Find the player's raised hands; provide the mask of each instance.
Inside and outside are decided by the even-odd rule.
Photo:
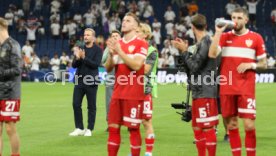
[[[171,40],[172,45],[176,48],[180,50],[180,52],[186,52],[188,48],[188,42],[186,41],[181,40],[183,39],[177,38],[173,40]]]
[[[216,25],[215,28],[216,32],[214,33],[220,33],[220,34],[224,32],[226,29],[228,25],[227,23],[226,25],[225,25],[221,27],[220,27]]]
[[[120,45],[118,41],[112,38],[110,38],[107,42],[108,47],[114,55],[115,52],[119,54],[122,52],[123,52]]]

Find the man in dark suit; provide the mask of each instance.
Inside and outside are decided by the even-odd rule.
[[[94,44],[95,38],[95,32],[92,28],[87,28],[84,32],[84,43],[81,42],[77,42],[76,46],[73,48],[75,57],[74,58],[72,65],[75,68],[77,68],[75,76],[75,84],[73,96],[74,122],[75,120],[75,130],[68,135],[73,136],[82,136],[80,135],[88,136],[92,136],[92,132],[94,128],[95,121],[96,115],[96,97],[97,93],[98,85],[100,81],[98,74],[98,68],[100,65],[102,57],[102,50],[98,46]],[[87,129],[84,129],[83,123],[82,108],[81,109],[83,96],[86,95],[87,99],[88,107],[87,105],[88,111],[88,124]]]

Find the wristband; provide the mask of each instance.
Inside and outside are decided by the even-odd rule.
[[[257,64],[255,63],[251,63],[252,67],[252,69],[256,70],[255,69],[257,68]]]

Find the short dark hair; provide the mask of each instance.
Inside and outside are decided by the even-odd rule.
[[[140,21],[138,17],[136,16],[137,15],[131,12],[129,12],[124,16],[129,16],[133,17],[136,22],[137,22],[138,26],[140,25]]]
[[[248,17],[249,17],[249,14],[247,10],[241,7],[239,7],[235,9],[231,12],[234,13],[234,12],[237,13],[242,13]]]
[[[120,35],[121,37],[121,32],[118,30],[112,30],[112,33],[111,31],[110,36],[114,33],[116,33]]]
[[[197,15],[192,16],[191,21],[192,25],[197,29],[202,31],[206,29],[207,25],[206,17],[204,15],[200,14],[195,14]]]

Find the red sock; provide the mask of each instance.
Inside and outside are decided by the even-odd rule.
[[[254,130],[244,131],[246,132],[245,139],[245,144],[247,155],[248,156],[255,156],[256,154],[256,133],[255,128]]]
[[[208,156],[216,156],[216,145],[217,141],[216,137],[216,133],[215,129],[212,129],[204,132],[206,140],[206,147],[208,151]]]
[[[198,152],[198,156],[205,156],[206,154],[206,140],[204,134],[202,130],[194,130],[194,134],[196,145]]]
[[[148,135],[145,139],[146,148],[146,152],[151,153],[152,153],[152,152],[154,145],[155,137],[154,139],[154,134],[152,134]]]
[[[20,156],[20,154],[11,154],[11,156]],[[1,156],[1,155],[0,154],[0,156]]]
[[[238,127],[237,129],[233,129],[229,130],[229,139],[232,151],[233,156],[241,156],[241,140],[239,132],[239,131]]]
[[[118,151],[120,146],[121,137],[120,136],[120,129],[118,128],[109,127],[109,131],[108,144],[108,156],[117,156]]]
[[[140,153],[142,141],[140,131],[139,129],[129,129],[130,137],[131,155],[134,156],[140,156]]]

